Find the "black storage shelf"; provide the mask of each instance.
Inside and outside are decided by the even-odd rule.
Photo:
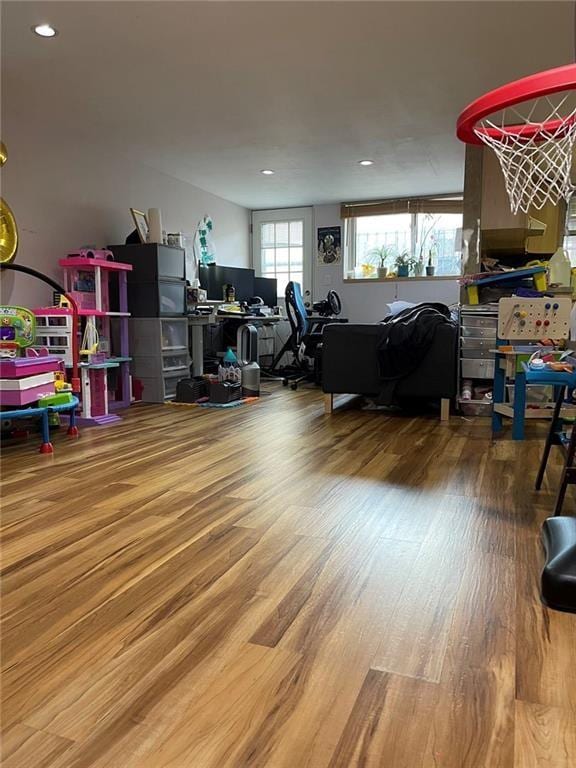
[[[132,317],[146,318],[159,317],[174,317],[186,315],[186,281],[161,280],[156,282],[128,283],[128,299]]]
[[[176,317],[186,315],[185,253],[182,248],[157,244],[110,245],[116,261],[132,264],[133,269],[128,275],[128,299],[132,317],[142,318],[165,317]]]
[[[133,268],[132,272],[128,273],[128,283],[148,283],[160,280],[185,280],[186,275],[185,268],[185,253],[183,249],[178,247],[156,244],[136,244],[132,245],[115,245],[110,247],[117,261],[131,264]]]

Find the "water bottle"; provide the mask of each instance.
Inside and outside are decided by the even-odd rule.
[[[564,248],[559,247],[550,259],[548,267],[549,269],[549,281],[551,285],[570,286],[571,282],[571,265],[569,257]]]

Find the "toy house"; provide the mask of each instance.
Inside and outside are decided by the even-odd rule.
[[[87,326],[94,329],[98,347],[83,355],[80,365],[81,389],[81,401],[79,423],[101,425],[120,420],[116,412],[129,406],[131,401],[129,341],[128,326],[127,273],[132,270],[132,265],[78,254],[58,261],[64,272],[64,288],[77,304],[79,315],[85,330]],[[66,366],[70,366],[72,359],[72,310],[67,307],[47,307],[35,310],[36,322],[36,346],[47,348],[51,354],[63,360]]]

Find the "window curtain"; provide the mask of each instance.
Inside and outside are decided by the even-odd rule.
[[[463,213],[463,203],[461,195],[422,198],[406,198],[375,201],[350,202],[341,204],[341,219],[390,214],[413,213],[428,213],[432,214]]]

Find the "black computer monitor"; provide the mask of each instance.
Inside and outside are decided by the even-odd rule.
[[[263,299],[263,301],[266,306],[273,307],[277,306],[278,299],[277,296],[277,278],[254,277],[254,296],[258,296]]]
[[[255,273],[253,269],[240,268],[215,265],[199,266],[199,278],[201,287],[207,290],[208,296],[208,301],[213,300],[223,300],[223,285],[230,284],[234,286],[236,301],[246,301],[255,295],[254,284]]]

